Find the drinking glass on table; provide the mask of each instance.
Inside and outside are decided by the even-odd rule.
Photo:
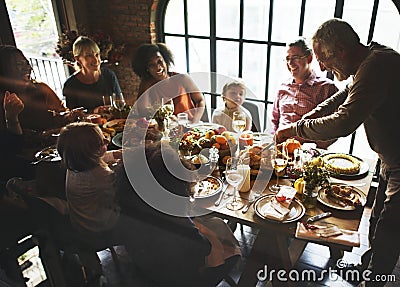
[[[243,203],[239,200],[238,195],[238,187],[242,182],[244,178],[244,176],[240,170],[239,171],[238,167],[241,163],[241,162],[240,158],[236,157],[232,157],[227,160],[225,172],[225,177],[228,183],[234,187],[234,190],[232,198],[227,204],[226,207],[231,210],[238,210],[242,208],[243,207]]]
[[[189,122],[188,118],[188,114],[186,113],[179,113],[177,116],[178,124],[184,127],[186,127],[187,126]]]
[[[122,118],[122,111],[126,105],[124,97],[122,93],[113,93],[112,96],[112,103],[113,107],[117,109],[120,113],[120,117]]]
[[[239,139],[241,134],[244,130],[246,127],[246,114],[240,111],[236,111],[238,112],[234,112],[232,118],[232,126],[233,130],[237,133],[238,136],[237,141],[238,145],[237,148],[237,152],[239,152]]]
[[[285,169],[288,163],[288,156],[286,150],[287,149],[282,149],[282,152],[276,149],[275,150],[271,150],[269,157],[270,156],[271,163],[274,169],[275,173],[277,177],[276,183],[269,187],[269,188],[271,192],[278,193],[280,189],[281,185],[279,183],[279,177],[284,175],[285,173]]]
[[[169,117],[172,116],[172,115],[174,111],[174,105],[172,99],[166,99],[162,98],[162,104],[161,109],[164,116],[165,126],[163,137],[164,140],[169,139]]]
[[[181,113],[177,114],[177,119],[178,123],[180,126],[181,133],[183,134],[183,133],[189,122],[188,118],[188,114],[186,113]]]

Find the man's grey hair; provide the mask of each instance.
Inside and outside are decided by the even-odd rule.
[[[360,43],[360,39],[358,35],[350,25],[346,22],[340,19],[334,18],[322,23],[313,36],[311,40],[313,44],[318,43],[322,52],[324,53],[326,57],[332,56],[335,52],[337,45],[340,45],[347,48],[352,48],[356,46]]]

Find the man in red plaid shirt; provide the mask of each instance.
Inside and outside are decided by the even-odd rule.
[[[276,98],[274,102],[272,113],[272,127],[274,132],[280,127],[296,122],[322,102],[338,91],[338,89],[330,79],[320,77],[315,74],[311,67],[311,63],[313,59],[312,51],[308,46],[303,38],[299,38],[287,45],[287,54],[285,60],[288,69],[292,75],[289,80],[281,84]],[[328,141],[316,141],[318,148],[326,148],[335,141],[332,140]],[[301,138],[296,138],[302,143],[306,140]]]

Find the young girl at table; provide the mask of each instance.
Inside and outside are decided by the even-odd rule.
[[[70,222],[73,228],[71,233],[65,232],[70,241],[75,241],[74,232],[85,247],[87,245],[96,250],[122,243],[121,232],[127,229],[120,217],[120,209],[116,195],[114,172],[107,163],[113,162],[121,158],[121,150],[107,151],[107,146],[109,142],[104,136],[98,125],[86,122],[76,122],[68,125],[62,129],[57,144],[57,149],[67,170],[65,186]],[[83,252],[78,254],[85,269],[90,270],[89,276],[93,278],[102,275],[100,262],[95,252]],[[62,242],[61,245],[68,246],[68,242]]]
[[[245,130],[251,130],[252,126],[252,118],[250,112],[241,105],[245,102],[246,92],[246,88],[245,84],[241,81],[237,80],[232,81],[228,82],[223,86],[222,95],[224,106],[218,108],[214,110],[212,117],[212,122],[223,126],[230,131],[234,131],[232,127],[232,121],[233,113],[239,111],[245,113],[246,117],[246,126]]]

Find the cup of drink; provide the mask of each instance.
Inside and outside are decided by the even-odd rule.
[[[243,148],[247,146],[252,146],[254,142],[253,133],[250,131],[245,131],[247,132],[243,132],[239,138],[239,142],[240,148]]]

